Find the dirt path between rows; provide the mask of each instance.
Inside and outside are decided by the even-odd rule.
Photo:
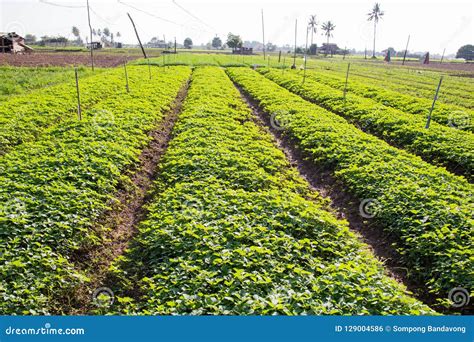
[[[355,232],[361,241],[365,243],[376,257],[383,263],[387,274],[398,282],[404,284],[415,297],[429,306],[433,306],[435,298],[426,292],[423,284],[414,283],[407,277],[409,270],[399,263],[398,255],[391,245],[394,241],[394,238],[385,233],[383,228],[361,215],[359,208],[360,200],[345,190],[344,185],[332,176],[332,171],[318,166],[298,148],[296,143],[286,136],[283,131],[272,125],[270,115],[259,108],[258,102],[254,100],[238,85],[234,83],[242,98],[252,110],[255,123],[272,135],[278,148],[283,151],[292,166],[296,167],[299,173],[309,184],[311,189],[318,192],[322,197],[330,199],[332,212],[337,218],[348,220],[350,230]]]
[[[116,258],[122,255],[137,231],[137,226],[145,217],[147,212],[144,206],[149,200],[149,191],[156,176],[158,163],[166,151],[172,135],[172,131],[181,109],[189,88],[190,80],[181,88],[171,108],[165,115],[162,121],[157,128],[148,134],[152,139],[139,157],[139,165],[128,173],[134,172],[130,177],[130,182],[124,185],[122,189],[116,194],[116,204],[108,211],[104,215],[97,225],[99,231],[102,226],[110,228],[103,236],[104,243],[94,248],[78,252],[74,258],[79,266],[86,270],[91,280],[77,290],[73,299],[74,303],[64,304],[68,308],[67,313],[72,315],[85,314],[97,308],[93,303],[94,292],[102,287],[109,274],[109,267]]]

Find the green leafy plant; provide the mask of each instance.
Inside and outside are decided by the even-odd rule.
[[[419,158],[389,145],[383,141],[360,130],[339,116],[309,102],[283,88],[256,72],[245,68],[228,68],[227,72],[259,105],[267,113],[279,112],[286,123],[282,132],[292,139],[295,143],[314,164],[329,169],[348,191],[360,199],[374,199],[380,208],[371,220],[393,236],[400,260],[410,270],[408,279],[426,284],[427,290],[442,298],[452,287],[461,286],[474,292],[474,234],[472,214],[473,200],[472,195],[474,188],[464,178],[455,176],[444,169],[430,165]]]
[[[387,82],[376,85],[371,84],[371,79],[362,79],[352,80],[353,76],[351,75],[347,88],[348,91],[354,94],[368,98],[378,102],[386,106],[401,110],[406,113],[418,115],[420,120],[426,120],[433,101],[434,89],[427,95],[432,98],[421,98],[415,95],[407,94],[403,93],[405,89],[403,88],[398,91],[389,90],[386,86]],[[474,119],[474,114],[472,110],[464,107],[467,100],[457,95],[458,105],[441,103],[438,101],[433,111],[432,115],[433,121],[445,126],[458,128],[458,129],[473,132],[472,122]],[[322,73],[311,71],[308,74],[308,78],[319,83],[325,84],[338,89],[343,90],[345,86],[345,75],[339,75],[337,76],[330,73]],[[457,117],[452,115],[455,113],[462,113],[464,121],[458,123]],[[414,85],[410,85],[410,81],[406,81],[405,88],[418,88]],[[441,88],[440,99],[445,96],[443,87]],[[430,87],[434,88],[434,84]],[[290,74],[295,73],[291,71]]]
[[[294,93],[343,117],[367,131],[396,146],[403,148],[420,156],[427,161],[447,168],[472,180],[472,171],[474,167],[474,134],[433,123],[429,129],[425,128],[426,119],[417,115],[408,114],[356,95],[348,94],[344,97],[342,92],[310,79],[302,83],[300,75],[287,72],[282,75],[278,70],[258,69],[263,75]]]
[[[37,139],[48,127],[56,125],[59,121],[70,119],[77,119],[77,99],[75,79],[71,78],[68,82],[44,88],[22,95],[10,98],[0,104],[0,156],[6,153],[17,145]],[[87,117],[87,111],[103,100],[114,94],[126,94],[124,73],[123,68],[116,68],[80,80],[80,90],[83,115]],[[129,68],[129,78],[131,88],[144,77],[137,69]]]
[[[329,211],[327,202],[309,191],[309,187],[289,164],[284,155],[274,144],[269,134],[253,122],[251,112],[222,69],[211,67],[195,68],[188,94],[174,131],[174,136],[161,163],[146,219],[140,224],[138,234],[125,256],[116,261],[113,271],[116,278],[114,291],[120,299],[116,307],[117,313],[138,314],[286,314],[434,314],[430,309],[408,295],[405,288],[384,274],[383,267],[347,227],[347,222],[338,220]]]
[[[117,92],[94,106],[94,110],[85,112],[81,122],[74,118],[65,118],[59,123],[44,130],[37,140],[19,145],[0,159],[0,204],[0,299],[0,314],[40,314],[61,313],[64,301],[70,300],[75,288],[88,280],[85,273],[74,260],[74,251],[100,243],[101,227],[96,226],[98,217],[107,210],[114,199],[119,185],[128,179],[130,169],[137,164],[139,153],[151,138],[146,134],[158,124],[192,71],[187,67],[176,67],[149,80],[145,67],[137,67],[130,75],[136,79],[130,93]],[[113,82],[123,85],[122,80],[111,75]]]

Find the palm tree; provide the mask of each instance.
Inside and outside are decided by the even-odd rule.
[[[376,58],[375,56],[375,52],[376,32],[376,26],[379,20],[383,17],[384,13],[385,12],[381,11],[380,4],[376,2],[371,12],[367,14],[368,16],[368,21],[374,21],[374,30],[373,49],[373,54],[372,58]]]
[[[317,30],[317,28],[316,15],[311,15],[308,23],[308,27],[311,31],[311,45],[313,45],[313,34],[315,34]]]
[[[335,29],[335,25],[330,21],[326,21],[328,22],[323,23],[321,27],[324,32],[324,34],[327,38],[327,43],[326,54],[327,56],[327,49],[329,49],[329,38],[332,37],[332,33],[331,32]]]
[[[72,29],[72,33],[77,39],[80,35],[80,32],[78,28],[75,26],[73,26]]]
[[[75,26],[73,26],[72,29],[72,33],[75,37],[76,38],[76,42],[79,43],[80,39],[80,33],[79,29]]]

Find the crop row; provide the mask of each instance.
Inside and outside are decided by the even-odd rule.
[[[3,101],[10,96],[23,94],[35,89],[74,80],[74,68],[48,67],[37,68],[1,66],[0,69],[0,78],[2,81],[0,84],[0,99]],[[87,67],[80,67],[78,70],[80,77],[90,76],[92,72]],[[95,73],[103,70],[100,69],[96,69]]]
[[[443,72],[428,72],[425,70],[414,70],[410,69],[406,71],[395,68],[386,68],[384,65],[377,68],[371,68],[359,64],[356,72],[360,72],[362,75],[366,75],[381,81],[390,81],[393,83],[400,85],[411,85],[415,88],[421,89],[429,94],[432,94],[434,88],[439,80],[441,75],[443,75],[443,83],[442,94],[451,97],[461,97],[472,100],[472,92],[471,88],[473,84],[471,80],[467,78],[452,76]]]
[[[474,291],[474,234],[472,214],[473,200],[472,196],[473,186],[461,177],[455,176],[441,168],[433,166],[406,152],[395,148],[375,137],[361,131],[340,117],[309,102],[283,88],[256,72],[242,68],[228,68],[227,72],[233,80],[255,99],[266,113],[278,113],[278,120],[281,124],[283,133],[293,140],[308,158],[318,167],[330,170],[346,189],[361,200],[361,209],[365,208],[372,223],[378,225],[394,238],[394,245],[400,256],[400,262],[404,263],[410,271],[407,277],[413,281],[425,283],[428,291],[444,297],[450,289],[459,285]]]
[[[77,117],[77,100],[75,80],[73,81],[37,90],[27,94],[11,98],[0,104],[0,155],[4,154],[14,147],[24,142],[33,141],[48,127],[68,118]],[[82,110],[86,116],[89,109],[102,100],[114,94],[126,95],[124,70],[117,68],[80,80],[80,87]],[[131,87],[137,82],[146,78],[141,71],[135,68],[130,68],[129,72]]]
[[[381,103],[386,106],[392,107],[400,110],[406,113],[416,114],[426,121],[430,109],[432,105],[433,100],[416,97],[391,90],[386,89],[386,86],[379,86],[367,85],[366,81],[359,81],[349,79],[347,85],[347,91],[368,98]],[[473,132],[474,113],[472,110],[458,106],[440,103],[438,101],[432,113],[432,120],[437,122],[442,125],[469,131]],[[343,90],[345,86],[345,77],[326,74],[323,75],[319,72],[309,71],[308,76],[309,78],[337,89]]]
[[[395,108],[407,113],[419,115],[426,122],[433,100],[413,96],[390,90],[384,85],[375,86],[373,85],[367,85],[367,81],[350,79],[347,83],[347,91],[373,100],[381,103],[386,106]],[[442,125],[473,132],[474,127],[471,123],[474,122],[474,113],[469,109],[458,106],[438,102],[432,112],[432,120]],[[345,80],[343,75],[337,76],[322,72],[308,71],[309,78],[337,89],[343,90],[345,85]]]
[[[128,94],[116,93],[96,106],[101,115],[86,114],[82,120],[66,119],[60,124],[47,129],[36,141],[22,144],[0,159],[0,204],[0,278],[0,314],[29,314],[61,312],[60,300],[65,303],[76,286],[88,279],[72,260],[75,251],[99,243],[100,228],[95,226],[96,219],[111,205],[118,185],[129,180],[127,171],[136,164],[140,151],[149,140],[147,133],[161,120],[190,74],[190,68],[172,68],[174,72],[164,73],[147,82],[142,82]]]
[[[174,65],[203,66],[224,66],[222,67],[237,66],[266,65],[268,62],[262,56],[244,55],[215,54],[199,53],[182,53],[175,55],[163,55],[158,58],[152,58],[148,61],[140,60],[133,62],[133,64],[140,64],[144,65],[149,63],[153,65],[167,66]],[[276,61],[275,57],[272,57],[272,61]]]
[[[415,75],[410,80],[395,80],[391,77],[380,78],[376,75],[360,71],[356,72],[351,73],[351,78],[357,80],[366,84],[387,89],[408,95],[423,99],[426,101],[432,101],[435,94],[435,91],[440,79],[440,76],[426,84],[421,85],[413,79],[417,79]],[[437,100],[437,104],[453,105],[460,108],[462,110],[474,110],[474,101],[472,97],[472,91],[462,89],[458,90],[447,84],[447,76],[444,76]]]
[[[269,134],[253,122],[251,112],[223,70],[215,67],[195,68],[189,92],[174,130],[174,136],[161,163],[152,201],[148,207],[148,217],[139,225],[139,232],[130,250],[115,266],[115,274],[125,288],[140,296],[133,302],[119,286],[114,292],[122,291],[118,310],[125,313],[154,314],[419,314],[431,312],[428,308],[407,295],[405,288],[385,275],[382,266],[348,228],[346,222],[337,220],[327,209],[327,202],[313,193],[273,142]]]
[[[417,115],[410,114],[382,105],[372,100],[348,93],[344,99],[343,92],[308,78],[303,84],[301,76],[291,72],[283,73],[277,70],[259,69],[266,77],[294,93],[335,113],[358,125],[365,131],[372,133],[390,143],[406,149],[420,156],[429,162],[447,167],[449,169],[470,179],[474,168],[474,134],[440,125],[435,122],[432,123],[429,129],[425,128],[425,119]]]
[[[373,64],[369,66],[362,63],[352,63],[351,68],[353,71],[353,75],[358,75],[365,78],[369,82],[376,82],[390,88],[404,87],[408,91],[418,91],[425,94],[429,98],[433,98],[433,93],[441,75],[444,75],[443,85],[441,89],[442,101],[447,99],[455,101],[461,97],[468,100],[472,106],[472,90],[473,82],[468,78],[464,78],[447,75],[444,73],[413,69],[409,67],[403,68],[392,66]],[[341,73],[346,71],[347,63],[326,63],[330,69]],[[325,65],[323,61],[317,61],[317,64]]]

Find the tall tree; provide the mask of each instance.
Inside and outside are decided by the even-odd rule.
[[[218,37],[217,36],[213,38],[212,42],[212,46],[213,48],[217,49],[221,48],[222,44],[222,40]]]
[[[78,28],[75,26],[73,26],[72,29],[72,34],[75,36],[76,40],[76,44],[78,45],[82,45],[82,40],[80,36],[80,32]]]
[[[328,22],[323,23],[321,27],[324,32],[324,34],[327,38],[327,42],[326,55],[327,53],[327,49],[329,49],[329,40],[331,36],[332,38],[332,32],[335,28],[335,25],[330,21],[326,21]]]
[[[240,36],[239,35],[235,35],[231,33],[229,33],[227,37],[227,43],[226,41],[227,46],[233,49],[234,50],[237,48],[242,47],[242,40]]]
[[[32,44],[36,43],[37,39],[38,38],[34,35],[30,34],[26,34],[25,37],[25,42],[28,44]]]
[[[80,36],[80,32],[79,29],[75,26],[73,26],[72,29],[72,33],[76,38],[77,40]]]
[[[106,28],[103,29],[103,34],[107,37],[111,36],[110,35],[110,29],[106,27]]]
[[[375,3],[375,4],[372,10],[367,14],[368,16],[368,21],[373,21],[374,23],[374,29],[373,48],[373,54],[372,58],[376,58],[375,55],[376,32],[376,26],[379,20],[383,17],[384,13],[381,9],[379,3]]]
[[[465,59],[466,63],[468,61],[474,60],[474,45],[473,45],[467,44],[469,45],[465,45],[459,48],[456,54],[456,58],[461,58]]]
[[[308,27],[311,31],[311,45],[313,45],[313,34],[317,33],[317,26],[316,15],[311,15],[308,23]]]
[[[188,39],[187,37],[184,41],[184,47],[187,49],[191,49],[193,45],[193,43],[192,39],[188,37]]]

